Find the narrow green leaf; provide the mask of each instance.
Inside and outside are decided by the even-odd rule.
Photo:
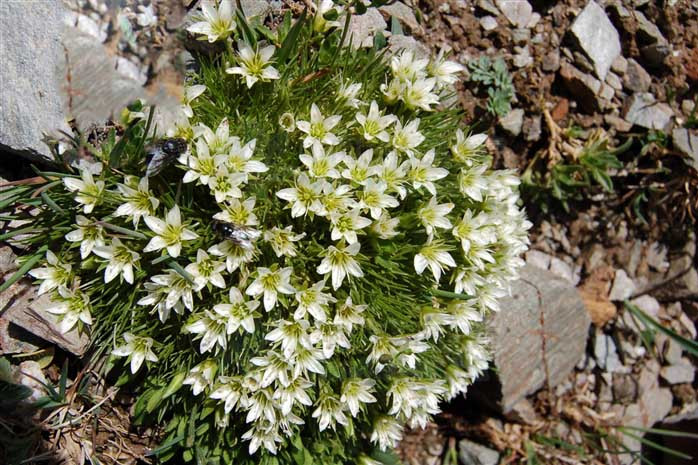
[[[135,231],[129,229],[114,225],[110,223],[102,221],[99,221],[96,223],[102,226],[113,231],[121,233],[135,238],[144,240],[148,237],[139,232]]]
[[[296,48],[299,36],[306,19],[307,13],[307,9],[304,9],[302,13],[295,23],[290,29],[276,55],[276,63],[282,64],[286,62],[292,51]]]
[[[57,205],[49,195],[48,192],[45,191],[41,193],[41,196],[45,203],[55,212],[60,215],[64,215],[66,212],[64,209]]]
[[[174,260],[169,260],[171,261],[166,262],[179,274],[188,282],[193,285],[195,284],[192,276],[178,263]]]
[[[647,439],[641,436],[633,434],[623,430],[623,428],[619,428],[623,434],[631,438],[635,439],[644,444],[652,448],[673,456],[687,460],[691,460],[693,457],[671,448],[663,446],[653,441]]]
[[[0,242],[22,234],[36,232],[42,231],[33,226],[26,226],[28,227],[20,228],[16,229],[1,235],[0,236]]]
[[[642,321],[645,326],[649,328],[653,328],[663,333],[673,339],[694,356],[698,356],[698,343],[695,341],[687,339],[681,336],[674,331],[665,327],[645,313],[639,308],[628,301],[624,301],[624,306],[635,316]]]
[[[155,449],[150,451],[146,451],[144,455],[147,457],[152,456],[158,456],[183,440],[184,440],[184,435],[178,435],[167,441]]]
[[[38,250],[37,253],[27,260],[13,275],[0,285],[0,293],[4,291],[20,279],[38,263],[44,256],[44,254],[48,247],[44,246]]]
[[[464,294],[447,291],[436,289],[430,289],[428,292],[432,295],[442,297],[463,300],[470,300],[476,297]]]
[[[241,30],[244,40],[248,45],[254,49],[257,43],[256,36],[250,27],[245,17],[240,0],[236,0],[237,7],[236,10],[237,23]]]

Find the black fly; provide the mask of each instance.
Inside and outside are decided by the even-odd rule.
[[[248,226],[243,226],[232,223],[217,221],[213,222],[213,230],[223,238],[231,241],[242,248],[249,250],[253,248],[253,243],[260,237],[261,233],[260,231]]]
[[[188,148],[186,140],[181,138],[165,138],[151,145],[146,148],[146,177],[152,177],[158,174],[165,168],[170,165],[182,154],[186,152]]]

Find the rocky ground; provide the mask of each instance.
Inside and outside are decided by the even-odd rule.
[[[495,369],[424,431],[410,432],[398,451],[405,464],[585,463],[608,464],[638,463],[642,432],[618,427],[696,429],[698,402],[695,377],[696,355],[661,331],[651,331],[623,304],[626,300],[674,333],[695,341],[698,316],[698,280],[695,227],[698,208],[698,118],[695,111],[698,85],[698,5],[688,0],[654,2],[639,0],[585,1],[427,0],[395,2],[351,22],[361,42],[370,44],[379,30],[392,45],[424,46],[396,34],[395,23],[432,49],[447,48],[458,61],[470,65],[470,74],[458,88],[458,99],[470,118],[491,135],[488,146],[497,166],[516,170],[525,177],[524,196],[535,227],[525,269],[490,325]],[[22,176],[15,153],[41,160],[47,151],[41,140],[48,128],[86,131],[118,116],[122,106],[137,97],[158,103],[161,128],[181,96],[181,85],[190,57],[177,33],[197,4],[195,0],[106,2],[81,0],[66,2],[63,11],[45,11],[46,27],[62,40],[47,40],[41,59],[10,60],[2,79],[15,93],[2,92],[2,107],[14,109],[21,98],[22,111],[9,112],[0,129],[0,148],[3,152],[2,176],[12,180]],[[49,436],[48,448],[59,444],[67,461],[83,457],[85,442],[104,445],[103,452],[116,463],[134,462],[149,444],[149,433],[128,431],[128,399],[114,398],[113,392],[98,383],[94,391],[106,404],[97,430],[87,427]],[[24,328],[78,356],[86,341],[61,339],[51,332],[52,321],[45,321],[39,334],[34,316],[23,310],[34,305],[31,287],[19,282],[3,294],[0,318],[0,353],[32,353],[45,346],[18,330]],[[495,83],[505,96],[508,85],[512,91],[511,111],[488,112],[489,96],[473,65],[483,57],[502,59],[510,79]],[[612,190],[576,169],[598,140],[611,152],[619,146],[618,164],[608,169]],[[248,1],[249,11],[268,19],[288,8],[298,13],[305,3]],[[59,371],[55,364],[42,371],[41,359],[23,362],[26,384],[34,378],[58,381]],[[575,188],[556,192],[556,174],[575,166]],[[16,268],[11,248],[0,248],[1,275],[8,275]],[[53,80],[42,79],[32,62],[57,71]],[[674,463],[644,446],[645,457],[659,463]],[[45,41],[45,29],[27,26],[27,33]],[[18,12],[5,4],[0,7],[2,22]],[[653,441],[680,448],[660,437],[650,436]],[[31,76],[36,82],[18,80],[15,76]],[[4,40],[27,40],[9,35]]]

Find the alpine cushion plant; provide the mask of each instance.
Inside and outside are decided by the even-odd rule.
[[[26,203],[41,207],[31,232],[20,239],[47,260],[30,271],[55,302],[48,310],[64,320],[62,328],[90,332],[95,354],[110,354],[108,368],[139,394],[134,410],[135,421],[164,423],[162,447],[153,452],[163,460],[177,456],[241,464],[308,463],[376,463],[371,451],[395,447],[405,426],[422,428],[443,402],[465,391],[489,363],[482,323],[521,266],[530,225],[520,207],[514,173],[491,170],[482,134],[469,135],[460,111],[442,104],[463,67],[440,54],[430,60],[407,50],[342,48],[344,17],[335,22],[306,20],[305,12],[293,25],[288,15],[274,32],[248,21],[228,0],[204,4],[202,20],[189,29],[204,40],[226,44],[214,56],[197,56],[201,68],[188,79],[180,122],[167,133],[185,139],[189,148],[152,178],[145,177],[145,147],[153,143],[146,118],[130,122],[119,140],[112,134],[102,146],[93,150],[95,164],[65,165],[65,172],[40,173],[45,183],[11,188],[17,210]]]

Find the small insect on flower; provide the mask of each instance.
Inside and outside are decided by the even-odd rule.
[[[261,235],[260,231],[251,227],[228,222],[218,221],[213,222],[213,229],[222,239],[226,239],[231,241],[243,249],[250,250],[253,248],[253,244]]]
[[[152,177],[158,174],[165,168],[170,165],[181,155],[187,152],[188,148],[187,141],[181,138],[164,138],[151,145],[146,148],[146,177]]]

